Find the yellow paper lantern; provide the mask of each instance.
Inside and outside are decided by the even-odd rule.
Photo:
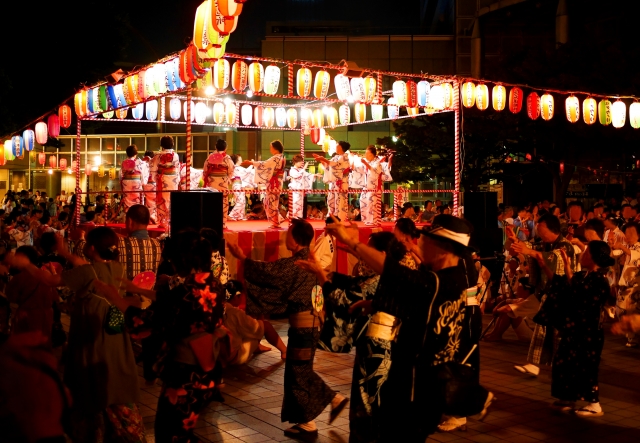
[[[396,100],[398,106],[406,106],[408,99],[408,93],[407,86],[405,82],[401,80],[396,80],[393,84],[393,96]]]
[[[302,67],[297,71],[296,85],[297,95],[300,97],[306,97],[310,95],[312,83],[312,73],[310,69],[306,67]]]
[[[364,102],[368,104],[372,103],[376,97],[377,89],[377,82],[375,78],[371,76],[368,76],[364,78],[365,101]]]
[[[328,134],[325,133],[325,134],[322,140],[322,148],[325,153],[331,152],[330,151],[331,147],[331,143],[332,137]]]
[[[273,108],[271,107],[266,107],[264,108],[263,117],[263,125],[266,127],[273,127],[275,120],[275,112]]]
[[[611,118],[613,127],[618,128],[623,128],[626,122],[626,106],[624,102],[618,100],[612,104],[611,109]]]
[[[475,97],[476,105],[479,110],[487,110],[489,103],[489,98],[488,87],[484,84],[477,84],[475,92]]]
[[[225,118],[226,122],[230,125],[234,125],[236,121],[236,116],[237,108],[235,103],[231,102],[226,105],[225,110]]]
[[[105,169],[103,165],[102,164],[98,166],[98,176],[101,178],[105,176]]]
[[[337,126],[339,119],[338,115],[338,111],[334,108],[333,107],[329,107],[327,111],[326,117],[327,119],[327,126],[328,126],[333,129]]]
[[[366,121],[366,105],[362,103],[356,103],[354,107],[355,120],[359,123],[362,123]]]
[[[414,118],[418,115],[419,111],[419,107],[407,107],[407,109],[408,115]]]
[[[213,117],[214,121],[216,124],[220,124],[224,123],[225,117],[225,107],[223,103],[221,102],[216,102],[213,106]]]
[[[15,156],[13,153],[12,141],[10,140],[5,140],[4,145],[4,157],[7,161],[11,161],[15,160]]]
[[[214,83],[214,87],[219,90],[225,89],[229,86],[230,72],[230,66],[229,62],[225,59],[218,59],[213,65],[214,74],[213,75]]]
[[[555,109],[554,103],[554,99],[552,95],[548,93],[544,93],[540,98],[541,114],[543,120],[548,120],[552,119],[554,114]]]
[[[330,83],[330,75],[326,70],[321,70],[316,73],[314,84],[314,96],[317,98],[322,99],[326,98],[329,89]]]
[[[111,167],[109,170],[109,177],[111,180],[115,180],[116,178],[116,169],[115,167]]]
[[[339,120],[341,125],[345,125],[349,123],[350,123],[350,109],[348,105],[345,104],[340,106],[339,111]]]
[[[505,109],[506,103],[506,88],[501,85],[495,85],[492,90],[492,101],[493,109],[497,111],[501,111]]]
[[[234,91],[241,92],[245,89],[247,85],[248,75],[248,67],[246,63],[241,60],[237,60],[233,65],[231,77],[232,79],[231,81]]]
[[[572,123],[576,123],[579,119],[580,108],[579,103],[579,99],[574,96],[569,96],[565,101],[565,108],[567,120]]]
[[[280,68],[275,65],[271,65],[266,68],[264,77],[265,79],[264,92],[269,95],[275,95],[278,90],[280,78]]]
[[[453,103],[453,87],[450,83],[446,83],[446,82],[441,84],[443,96],[443,99],[444,109],[448,109],[452,107]]]
[[[583,119],[586,124],[590,125],[594,124],[597,120],[598,112],[598,108],[596,100],[588,96],[583,102],[582,110],[583,112]]]
[[[213,26],[211,19],[211,10],[212,2],[208,0],[200,5],[197,9],[194,25],[194,29],[193,42],[196,48],[200,51],[207,51],[215,45],[220,45],[221,38],[217,30]]]
[[[313,112],[313,122],[312,127],[319,128],[323,127],[324,125],[324,114],[322,110],[323,109],[315,109]]]
[[[475,103],[475,99],[476,87],[474,83],[469,81],[462,84],[462,102],[463,106],[469,108],[473,107]]]
[[[608,99],[604,99],[599,102],[598,107],[598,114],[599,120],[602,125],[608,125],[612,123],[611,107],[611,103]]]
[[[297,126],[297,119],[298,115],[297,110],[293,108],[289,108],[287,111],[287,115],[286,116],[287,120],[287,124],[290,129],[295,129]]]
[[[264,78],[265,74],[263,65],[258,62],[254,62],[249,65],[248,78],[249,86],[250,90],[254,93],[261,92],[264,86]]]
[[[630,105],[629,110],[629,116],[630,124],[632,128],[636,129],[640,128],[640,103],[636,102],[635,102]]]

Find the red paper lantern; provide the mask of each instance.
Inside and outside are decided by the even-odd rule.
[[[320,139],[321,132],[319,128],[315,128],[311,130],[311,135],[310,133],[311,140],[313,144],[319,144],[317,143],[321,140]]]
[[[46,154],[43,152],[42,152],[38,154],[38,162],[41,166],[45,166],[44,165],[46,161]]]
[[[4,166],[5,165],[7,161],[3,151],[1,154],[0,152],[0,166]]]
[[[217,0],[217,7],[219,11],[222,16],[227,17],[239,16],[242,12],[243,4],[234,0]]]
[[[47,123],[49,136],[54,138],[59,136],[60,134],[60,126],[59,119],[58,115],[54,114],[51,114],[48,118]]]
[[[523,92],[519,87],[515,87],[510,90],[509,97],[509,109],[512,113],[516,114],[520,112],[522,108],[523,98]]]
[[[72,118],[71,109],[67,104],[60,106],[58,113],[59,121],[60,126],[64,128],[68,128],[71,126],[71,122]]]
[[[35,126],[36,141],[41,145],[47,144],[46,143],[48,139],[48,131],[47,124],[43,122],[38,122]]]
[[[417,86],[416,82],[410,80],[406,82],[407,90],[407,107],[410,108],[414,108],[418,106],[417,97]]]
[[[87,162],[85,166],[85,173],[88,178],[91,174],[92,170],[92,166],[90,162]]]
[[[560,174],[563,174],[564,172],[564,163],[562,162],[560,162],[559,167]]]
[[[535,92],[531,92],[527,98],[527,114],[532,120],[536,120],[540,115],[540,96]]]
[[[61,158],[59,162],[59,169],[64,170],[68,169],[67,168],[67,160],[65,158]]]
[[[57,165],[57,159],[55,155],[51,155],[49,158],[49,166],[53,169],[55,169]]]

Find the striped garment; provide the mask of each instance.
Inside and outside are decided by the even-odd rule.
[[[130,281],[137,275],[142,272],[148,271],[157,272],[158,266],[160,262],[162,249],[160,242],[154,238],[145,239],[141,239],[130,237],[120,237],[118,246],[119,252],[119,261],[125,267],[127,277]]]

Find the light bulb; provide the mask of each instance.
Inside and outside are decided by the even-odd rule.
[[[48,172],[49,175],[53,175],[53,169],[49,169]]]
[[[397,142],[398,138],[396,136],[392,136],[392,140],[393,142]]]
[[[253,91],[251,91],[250,89],[246,92],[246,96],[249,98],[253,97]]]
[[[96,155],[94,158],[94,162],[99,165],[100,163],[101,165],[101,157],[100,155]]]
[[[226,97],[224,100],[225,105],[227,105],[231,104],[232,100],[230,99],[232,98]]]
[[[216,92],[215,88],[212,86],[208,86],[205,90],[205,94],[209,96],[211,96],[215,94]]]
[[[67,169],[68,174],[72,174],[72,169],[70,168]]]

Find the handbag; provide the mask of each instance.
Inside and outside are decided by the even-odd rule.
[[[104,324],[105,329],[108,334],[112,335],[119,334],[123,332],[125,328],[125,318],[123,313],[116,306],[112,305],[104,298],[99,296],[94,293],[95,296],[105,301],[109,306],[106,316]],[[92,269],[97,280],[98,278],[94,268]],[[124,268],[123,270],[122,278],[124,278]]]

